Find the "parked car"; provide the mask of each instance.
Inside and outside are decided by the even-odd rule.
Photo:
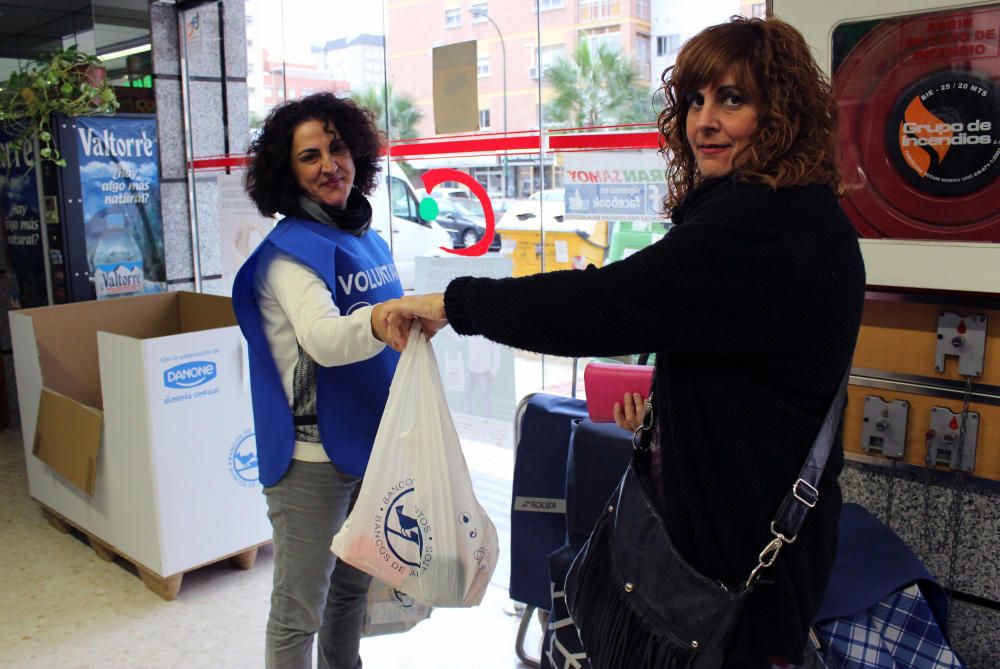
[[[564,188],[543,190],[533,194],[526,200],[513,201],[510,206],[502,215],[497,225],[498,229],[514,229],[541,228],[544,215],[544,225],[548,227],[562,223],[565,215]]]
[[[398,166],[391,162],[383,172],[379,185],[369,199],[373,208],[372,228],[389,243],[403,289],[408,292],[414,290],[415,274],[415,258],[422,256],[443,256],[447,254],[441,248],[455,248],[451,233],[434,221],[424,221],[419,215],[419,202],[405,174]]]
[[[484,216],[478,215],[459,199],[455,199],[445,196],[437,197],[437,188],[432,194],[438,206],[438,215],[434,222],[439,224],[451,234],[455,248],[463,248],[472,246],[482,238],[486,229]],[[495,233],[488,250],[497,252],[501,246],[500,235]]]
[[[465,188],[437,186],[433,190],[433,197],[437,199],[446,198],[457,201],[475,214],[485,218],[483,207],[478,198]],[[494,210],[495,220],[499,220],[500,217],[513,201],[498,196],[489,196],[490,202]],[[417,196],[420,200],[428,194],[422,189],[415,189]]]

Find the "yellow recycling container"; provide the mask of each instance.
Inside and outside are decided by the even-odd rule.
[[[506,226],[498,230],[502,239],[501,253],[511,256],[513,263],[513,276],[518,277],[541,272],[543,256],[545,271],[569,269],[582,269],[591,264],[599,267],[604,264],[608,246],[607,221],[570,220],[546,226],[543,250],[542,233],[537,224],[523,227]]]

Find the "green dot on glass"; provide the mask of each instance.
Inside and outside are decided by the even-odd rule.
[[[419,204],[419,214],[422,219],[426,221],[433,221],[439,215],[439,207],[435,199],[431,197],[424,197]]]

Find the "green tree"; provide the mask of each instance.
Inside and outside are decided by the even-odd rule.
[[[648,122],[655,120],[657,111],[653,103],[654,92],[643,81],[638,67],[634,61],[624,56],[620,51],[602,43],[593,51],[587,42],[580,42],[572,58],[561,58],[545,70],[545,79],[554,91],[554,97],[544,107],[544,125],[552,127],[588,127],[617,124]]]
[[[249,124],[251,129],[257,129],[262,127],[267,114],[256,111],[251,111],[250,113]]]
[[[423,115],[416,107],[412,98],[405,93],[393,94],[392,85],[388,84],[385,88],[377,87],[370,87],[351,94],[352,98],[359,104],[372,110],[378,119],[380,128],[392,140],[413,138],[417,136],[417,126]],[[387,126],[385,98],[387,93],[390,102],[388,106],[388,129]]]

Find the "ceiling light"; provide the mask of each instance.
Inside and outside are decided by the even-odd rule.
[[[106,61],[121,58],[140,53],[151,51],[151,45],[149,44],[139,46],[98,55],[98,58],[102,61]]]

